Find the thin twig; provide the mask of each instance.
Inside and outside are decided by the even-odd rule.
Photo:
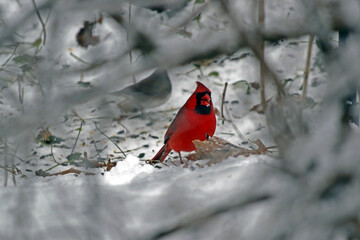
[[[93,142],[93,144],[97,153],[94,157],[95,159],[98,155],[101,159],[102,158],[100,154],[102,152],[108,147],[106,144],[106,147],[105,145],[103,149],[99,150],[98,151],[97,147],[95,143],[95,139]]]
[[[123,127],[127,134],[128,133],[130,132],[128,128],[123,124],[120,122],[118,122],[119,125]]]
[[[162,164],[167,167],[169,167],[166,163],[162,162],[159,162]],[[170,159],[170,161],[171,161],[171,160]]]
[[[75,117],[76,115],[77,119],[78,117],[80,121],[85,122],[85,120],[77,113],[75,109],[72,109],[72,113],[74,114]]]
[[[70,51],[70,56],[71,56],[80,62],[90,66],[93,66],[91,64],[82,59],[71,52]]]
[[[109,119],[113,117],[111,116],[98,116],[100,117],[95,117],[83,118],[79,117],[79,119],[74,119],[74,123],[76,121],[83,121],[96,120],[105,119]],[[78,115],[74,113],[74,116],[78,116]],[[73,115],[69,115],[67,116],[71,116]]]
[[[303,115],[303,111],[305,107],[306,101],[307,92],[308,80],[309,73],[310,69],[311,57],[313,43],[314,37],[313,35],[310,35],[309,39],[309,43],[308,45],[306,61],[304,73],[303,89],[302,94],[301,108],[300,117],[300,121],[302,121]]]
[[[0,69],[0,71],[2,71],[7,63],[10,61],[16,52],[17,49],[19,45],[17,44],[16,43],[13,51],[9,57],[2,65]]]
[[[123,151],[126,153],[132,152],[143,148],[143,146],[141,146],[131,149],[130,149]],[[116,152],[114,153],[118,153],[120,152]]]
[[[177,165],[175,164],[173,160],[169,159],[171,160],[169,160],[174,166],[179,167],[180,165],[181,164]]]
[[[22,74],[20,75],[19,75],[17,79],[18,85],[18,89],[19,99],[21,106],[21,113],[24,113],[24,88],[21,83],[24,79],[24,75]]]
[[[55,158],[53,151],[53,144],[50,144],[51,155],[55,163],[58,163]]]
[[[99,150],[98,149],[98,153],[99,154],[95,155],[95,157],[98,156],[101,158],[102,158],[100,154],[102,152],[109,147],[108,146],[108,145],[104,146],[103,149]],[[94,142],[94,144],[95,144],[95,143]]]
[[[15,163],[15,157],[18,150],[20,146],[21,145],[17,145],[16,149],[15,150],[14,154],[11,160],[11,166],[12,172],[11,170],[13,182],[16,187],[15,169],[16,167],[14,161]]]
[[[260,87],[261,85],[260,91],[261,99],[262,111],[265,111],[266,109],[266,105],[265,86],[265,75],[264,56],[264,40],[262,39],[260,39],[259,53],[260,65]],[[260,31],[263,31],[264,27],[265,18],[264,1],[265,0],[259,0],[258,17],[259,27]]]
[[[72,160],[68,160],[64,162],[58,163],[55,165],[45,170],[44,172],[47,172],[61,165],[68,164],[72,163],[74,161]]]
[[[242,134],[238,128],[234,123],[232,119],[231,115],[226,105],[225,108],[225,109],[227,112],[229,119],[228,119],[235,131],[238,135],[242,141],[249,141],[249,140],[245,138],[243,134]]]
[[[77,142],[79,138],[80,134],[82,130],[82,126],[84,122],[82,120],[79,128],[78,133],[78,134],[73,147],[70,155],[73,154],[74,151],[77,144]]]
[[[67,161],[60,163],[57,164],[51,167],[44,171],[47,172],[51,170],[54,169],[54,168],[64,164],[70,163],[70,160],[67,160]]]
[[[116,146],[124,156],[126,159],[126,154],[124,152],[116,143],[117,142],[115,142],[102,131],[98,128],[97,124],[95,121],[95,126],[98,131],[102,134]]]
[[[305,101],[307,93],[308,79],[310,68],[311,59],[312,49],[314,37],[315,36],[311,35],[310,34],[309,41],[307,52],[306,64],[304,74],[303,91],[302,90],[303,101]]]
[[[4,177],[5,177],[4,186],[5,187],[7,186],[8,176],[8,171],[6,171],[8,163],[7,153],[8,149],[7,144],[7,140],[5,137],[4,145],[5,159],[5,163],[4,170],[5,168]]]
[[[222,96],[221,111],[221,116],[224,120],[225,119],[224,115],[224,111],[223,110],[225,97],[228,84],[228,82],[226,82],[224,88]]]
[[[32,0],[35,11],[37,15],[42,26],[43,31],[44,35],[43,44],[44,46],[46,42],[46,27],[44,22],[36,5],[36,4],[35,0]]]
[[[7,167],[0,165],[0,169],[3,169],[8,172],[14,174],[16,174],[15,170],[7,168]]]
[[[259,51],[259,46],[258,41],[253,41],[259,39],[259,35],[263,41],[264,39],[264,33],[259,31],[255,32],[248,32],[244,30],[243,29],[242,25],[238,22],[236,18],[231,12],[229,8],[228,4],[226,0],[221,0],[222,7],[223,9],[227,14],[232,22],[236,27],[239,36],[242,36],[246,46],[250,48],[258,59],[261,61]],[[265,74],[268,74],[270,78],[275,84],[277,88],[279,98],[285,95],[285,92],[282,85],[280,81],[274,72],[265,61],[263,61],[263,65]]]
[[[131,66],[133,61],[132,56],[132,49],[130,43],[130,35],[128,30],[127,35],[127,42],[129,50],[130,65],[131,63]],[[130,25],[131,22],[131,3],[129,3],[128,12],[128,21]],[[135,74],[132,74],[133,83],[136,83],[136,79]]]
[[[5,172],[4,173],[5,180],[4,183],[4,187],[6,187],[8,182],[8,173],[11,173],[12,175],[12,179],[15,186],[16,186],[16,180],[15,176],[16,174],[15,169],[17,169],[19,173],[19,171],[16,167],[14,163],[16,153],[19,147],[19,144],[16,148],[11,160],[11,167],[12,168],[8,167],[8,155],[9,147],[7,141],[7,139],[5,139],[4,144],[5,163],[5,166],[1,166],[0,164],[0,168],[3,168]]]

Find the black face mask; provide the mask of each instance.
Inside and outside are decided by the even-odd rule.
[[[197,113],[206,115],[211,113],[211,108],[212,104],[211,97],[211,93],[209,92],[203,92],[199,93],[196,93],[196,98],[197,102],[196,105],[195,110]],[[202,106],[201,101],[204,95],[206,95],[207,93],[210,97],[210,105],[208,106],[203,105]]]

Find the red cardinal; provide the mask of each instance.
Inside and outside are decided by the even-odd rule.
[[[211,91],[206,86],[199,82],[197,82],[197,88],[177,114],[167,131],[164,140],[164,145],[160,150],[153,158],[152,160],[160,160],[160,162],[164,161],[167,155],[173,150],[179,153],[180,161],[182,162],[180,151],[190,152],[196,149],[192,141],[197,140],[203,141],[213,136],[216,128],[216,119],[211,98]]]

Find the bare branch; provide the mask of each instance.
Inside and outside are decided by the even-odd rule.
[[[45,45],[46,41],[46,27],[44,22],[37,7],[35,0],[32,0],[33,5],[36,13],[42,26],[44,38],[43,39],[43,45]]]

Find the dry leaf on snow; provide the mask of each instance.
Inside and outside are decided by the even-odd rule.
[[[269,151],[259,138],[254,142],[258,147],[258,149],[248,149],[237,146],[225,140],[218,137],[214,137],[206,141],[201,141],[197,140],[193,141],[196,148],[196,153],[188,155],[187,159],[193,161],[205,159],[209,159],[209,161],[205,164],[208,165],[219,163],[231,156],[236,157],[242,155],[247,156],[252,155],[256,155],[265,154]]]

